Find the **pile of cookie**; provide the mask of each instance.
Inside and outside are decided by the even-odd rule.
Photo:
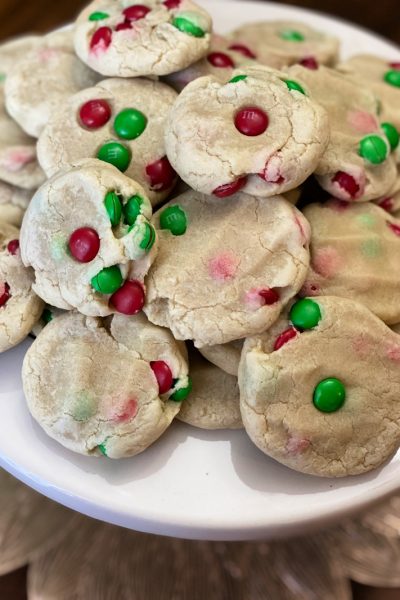
[[[212,33],[212,17],[190,0],[95,0],[79,15],[73,28],[3,43],[0,53],[0,352],[8,350],[33,332],[36,338],[25,355],[22,376],[28,409],[47,434],[74,452],[117,459],[140,453],[162,435],[175,418],[201,428],[242,428],[265,454],[298,471],[321,476],[352,476],[378,467],[400,447],[400,219],[400,63],[369,56],[356,56],[340,64],[338,40],[301,23],[273,22],[246,24],[225,37]]]

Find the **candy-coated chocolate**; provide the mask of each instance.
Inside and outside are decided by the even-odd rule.
[[[272,305],[279,301],[280,297],[278,291],[272,288],[264,288],[258,292],[258,295],[263,299],[264,303],[264,305]]]
[[[106,50],[110,45],[112,41],[112,30],[108,27],[100,27],[93,35],[90,44],[90,49],[95,52],[99,50]]]
[[[388,155],[388,151],[387,146],[383,138],[377,135],[372,134],[366,136],[360,141],[359,148],[359,154],[366,160],[373,164],[380,164],[385,161]]]
[[[9,242],[7,246],[7,251],[12,255],[17,255],[19,251],[20,244],[18,239],[14,239]]]
[[[268,127],[269,121],[268,115],[262,110],[256,107],[244,107],[235,115],[235,126],[240,133],[247,136],[258,136],[265,132]]]
[[[136,21],[141,19],[145,17],[151,10],[150,8],[144,5],[136,4],[123,9],[123,14],[126,20],[131,21]]]
[[[298,31],[287,29],[289,30],[284,30],[279,32],[279,37],[284,40],[294,42],[300,42],[305,40],[304,35]]]
[[[167,190],[173,186],[177,178],[177,175],[169,162],[168,158],[165,155],[164,157],[146,166],[146,173],[150,180],[151,188],[156,191],[163,191]]]
[[[78,262],[85,263],[91,262],[98,254],[100,247],[100,240],[97,233],[93,228],[85,227],[74,231],[70,237],[69,242],[69,249],[71,254]]]
[[[385,134],[389,142],[392,151],[396,149],[398,147],[400,140],[400,135],[396,127],[390,123],[381,123],[381,127]]]
[[[389,62],[389,66],[393,69],[396,70],[400,70],[400,62],[392,62],[390,64]]]
[[[238,43],[235,43],[229,46],[230,51],[231,50],[239,53],[248,58],[255,59],[256,59],[256,56],[246,45]]]
[[[246,75],[236,75],[238,76],[234,76],[228,83],[235,83],[246,80],[248,76]]]
[[[293,327],[289,327],[289,328],[282,332],[277,338],[274,344],[274,351],[278,350],[288,342],[292,339],[294,338],[298,335],[298,331]]]
[[[92,287],[98,292],[102,294],[113,294],[123,285],[123,280],[121,272],[118,266],[114,264],[114,266],[104,268],[94,277],[92,278],[91,283]]]
[[[392,197],[385,197],[387,198],[383,198],[379,203],[379,206],[386,211],[390,213],[391,212],[393,211],[394,205],[394,201]]]
[[[108,457],[106,449],[105,442],[104,442],[98,446],[98,449],[104,457]]]
[[[306,94],[302,86],[297,82],[293,80],[284,80],[287,86],[290,91],[297,91],[303,94],[303,95],[307,95]]]
[[[179,7],[181,3],[181,0],[164,0],[163,4],[165,5],[167,9],[171,10]]]
[[[110,305],[114,307],[117,312],[130,316],[137,314],[142,310],[145,302],[145,294],[143,286],[139,281],[133,280],[128,280],[123,284],[121,288],[112,295],[110,299]]]
[[[400,225],[387,221],[387,223],[388,227],[392,230],[394,234],[400,237]]]
[[[176,28],[182,32],[195,37],[200,38],[205,36],[205,32],[198,26],[188,19],[183,17],[178,16],[173,19],[172,23]]]
[[[319,305],[315,301],[308,298],[304,298],[296,302],[292,307],[290,311],[290,320],[297,329],[306,330],[311,329],[317,326],[321,319],[321,313]]]
[[[387,71],[384,75],[384,80],[389,84],[395,87],[400,87],[400,71],[396,69],[395,70],[391,70]]]
[[[342,382],[336,378],[328,378],[321,381],[315,388],[313,396],[313,402],[316,408],[322,412],[330,413],[339,410],[344,404],[346,397],[346,391]]]
[[[337,184],[348,193],[351,198],[355,198],[359,192],[360,188],[353,176],[343,171],[338,171],[335,175],[332,180],[333,182]]]
[[[140,244],[139,243],[139,247],[147,252],[152,248],[155,242],[156,237],[155,230],[150,224],[146,223],[145,224],[145,232],[142,240]]]
[[[127,203],[123,206],[124,220],[128,225],[132,226],[136,222],[137,218],[141,212],[141,207],[143,203],[143,199],[139,195],[135,195],[129,199]]]
[[[159,389],[159,394],[164,394],[172,388],[173,384],[173,376],[171,371],[168,365],[163,361],[150,361],[150,366],[153,371],[158,383]]]
[[[170,396],[170,400],[172,400],[176,402],[181,402],[185,400],[189,395],[192,390],[193,385],[192,382],[191,378],[189,376],[189,383],[187,387],[179,389],[175,393]]]
[[[104,144],[99,150],[97,154],[97,158],[102,161],[112,164],[122,172],[125,172],[129,166],[131,159],[131,152],[129,148],[118,142],[111,141]]]
[[[178,236],[185,234],[187,229],[187,219],[186,214],[182,208],[177,205],[173,205],[175,206],[170,206],[163,211],[160,216],[160,228],[164,230],[169,230],[173,235]]]
[[[309,57],[304,57],[303,59],[299,60],[299,64],[306,68],[310,69],[311,70],[316,70],[320,67],[316,59],[312,56],[307,56]]]
[[[115,27],[115,31],[121,31],[125,30],[132,29],[132,26],[131,21],[126,20],[122,22],[121,22]]]
[[[147,118],[141,111],[131,108],[127,108],[120,112],[116,117],[114,123],[114,130],[120,138],[131,140],[138,138],[144,131],[147,125]]]
[[[217,188],[213,191],[213,195],[217,196],[219,198],[223,198],[228,197],[238,192],[246,185],[247,181],[247,176],[245,176],[240,178],[233,182],[222,185]]]
[[[112,226],[114,227],[118,225],[121,219],[122,211],[121,198],[115,191],[111,191],[106,194],[104,204],[105,202],[105,207],[111,222]]]
[[[48,309],[46,307],[43,312],[41,318],[44,322],[46,324],[47,324],[52,321],[54,317],[53,316],[52,312]]]
[[[107,101],[102,99],[95,99],[87,102],[80,108],[79,116],[81,124],[90,129],[98,129],[106,124],[111,117],[111,108]]]
[[[234,68],[235,65],[232,59],[226,54],[222,52],[213,52],[207,55],[207,59],[209,63],[213,66],[217,68]]]
[[[101,11],[97,11],[92,13],[91,13],[89,17],[89,21],[98,21],[103,20],[109,17],[109,14]]]
[[[0,307],[3,307],[11,297],[10,288],[7,282],[2,285],[0,283]]]

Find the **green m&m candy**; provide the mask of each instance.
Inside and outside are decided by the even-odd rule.
[[[104,268],[103,270],[99,272],[96,276],[92,278],[91,283],[92,287],[98,292],[106,295],[115,293],[123,284],[123,280],[121,272],[118,266],[114,265],[114,266]]]
[[[304,41],[304,35],[300,32],[295,30],[287,29],[289,30],[284,30],[279,32],[279,37],[285,41],[300,42]]]
[[[388,70],[384,75],[384,81],[389,84],[395,87],[400,87],[400,70]]]
[[[382,129],[389,142],[392,151],[393,151],[398,147],[400,140],[400,135],[396,127],[390,123],[382,123],[381,126]]]
[[[313,398],[313,402],[316,408],[322,412],[328,412],[326,413],[334,412],[340,409],[345,401],[346,395],[345,387],[341,381],[335,378],[327,378],[318,383],[314,391]]]
[[[290,91],[297,91],[303,94],[303,95],[307,95],[306,94],[302,86],[297,82],[293,80],[284,80],[287,86]]]
[[[98,159],[104,162],[110,163],[117,168],[122,172],[125,172],[129,166],[131,159],[131,153],[130,149],[123,145],[117,142],[106,142],[99,150],[97,156]]]
[[[98,446],[98,450],[100,451],[103,456],[108,457],[107,451],[106,448],[106,441],[104,442]]]
[[[316,327],[321,319],[321,313],[319,305],[314,301],[308,298],[304,298],[296,302],[292,307],[290,311],[290,320],[297,329],[306,330]]]
[[[178,16],[173,19],[172,23],[176,28],[182,32],[195,37],[200,38],[205,36],[205,31],[200,27],[194,23],[190,20],[182,16]]]
[[[156,237],[155,230],[149,223],[145,223],[145,230],[144,235],[142,241],[139,245],[139,247],[147,252],[152,248],[155,242]]]
[[[125,222],[129,225],[134,225],[138,216],[140,215],[141,211],[141,206],[143,203],[143,199],[138,195],[133,195],[123,207],[124,217]]]
[[[91,13],[89,17],[89,21],[98,21],[103,20],[109,17],[110,15],[107,13],[99,11],[98,11]]]
[[[114,227],[118,225],[121,219],[122,211],[122,207],[120,197],[116,192],[112,191],[107,193],[105,199],[104,204],[112,225]]]
[[[228,83],[237,83],[237,82],[246,80],[249,77],[246,75],[237,75],[233,77]]]
[[[188,382],[188,386],[184,388],[181,388],[176,391],[170,396],[170,400],[177,402],[183,402],[189,395],[192,390],[193,384],[191,379],[189,376]]]
[[[169,230],[173,235],[178,236],[185,234],[187,227],[187,220],[186,215],[182,208],[178,205],[174,205],[167,208],[161,213],[160,218],[160,228],[164,230]]]
[[[385,161],[388,155],[388,149],[385,140],[381,137],[374,134],[365,136],[360,142],[359,147],[359,153],[363,158],[367,160],[373,164],[380,164]]]
[[[51,311],[50,310],[46,308],[43,312],[41,317],[45,324],[46,324],[50,323],[53,319],[53,315]]]
[[[138,110],[131,108],[127,108],[120,112],[116,117],[114,123],[114,129],[118,136],[123,139],[132,140],[137,138],[145,131],[147,124],[147,119],[145,115]]]

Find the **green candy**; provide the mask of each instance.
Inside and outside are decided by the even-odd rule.
[[[388,140],[392,151],[393,151],[398,147],[400,140],[400,135],[398,131],[395,126],[390,123],[381,123],[381,127],[384,132],[384,133]]]
[[[118,225],[121,219],[122,212],[122,208],[120,196],[115,192],[107,192],[105,199],[104,204],[112,225],[114,227]]]
[[[378,135],[373,134],[365,136],[360,142],[359,147],[359,154],[366,160],[373,164],[380,164],[385,161],[388,155],[388,149],[384,139]]]
[[[306,330],[311,329],[317,326],[321,319],[321,313],[319,305],[311,299],[306,298],[298,301],[293,305],[290,311],[290,320],[295,327],[302,330]]]
[[[124,218],[126,223],[131,226],[135,223],[138,217],[141,213],[141,207],[143,203],[143,199],[139,195],[135,195],[129,199],[127,203],[123,206]]]
[[[106,295],[115,293],[123,284],[123,280],[121,272],[118,266],[114,265],[114,266],[104,268],[103,270],[99,272],[96,276],[92,278],[91,283],[92,287],[98,292]]]
[[[165,230],[169,230],[173,235],[178,236],[185,234],[187,227],[187,219],[185,213],[180,206],[176,205],[167,208],[161,213],[160,218],[160,225],[161,229]]]
[[[121,139],[131,140],[138,138],[144,131],[147,125],[147,118],[143,113],[138,110],[132,108],[128,108],[120,112],[116,117],[114,123],[114,130]]]
[[[313,399],[314,406],[319,410],[327,413],[334,412],[340,409],[344,403],[346,396],[345,388],[342,382],[335,378],[327,378],[319,383],[314,390]]]
[[[181,402],[185,400],[189,395],[192,390],[193,384],[191,379],[189,376],[188,381],[188,386],[184,388],[181,388],[176,391],[170,396],[170,400],[177,402]]]
[[[98,450],[100,451],[103,456],[108,457],[105,445],[106,441],[104,442],[98,446]]]
[[[298,42],[304,41],[304,35],[298,31],[294,30],[284,30],[280,32],[279,33],[279,37],[282,39],[287,41]]]
[[[125,172],[129,166],[131,159],[131,151],[125,146],[117,142],[107,142],[98,150],[97,158],[102,161],[112,164],[122,172]]]
[[[306,94],[302,86],[297,82],[293,80],[284,80],[287,86],[290,91],[297,91],[303,94],[303,95],[307,95]]]
[[[99,11],[98,11],[90,14],[89,19],[89,21],[96,21],[103,20],[109,17],[110,15],[107,13]]]
[[[172,23],[176,28],[182,32],[195,37],[200,38],[205,36],[205,31],[191,21],[183,17],[178,16],[173,19]]]
[[[384,81],[389,84],[395,87],[400,87],[400,70],[388,70],[384,75]]]
[[[6,79],[6,74],[4,73],[0,73],[0,82],[4,82]]]
[[[234,77],[227,83],[237,83],[237,82],[246,80],[249,77],[246,75],[238,75]]]
[[[147,252],[152,248],[155,242],[156,236],[155,230],[149,223],[145,223],[145,231],[142,242],[139,245],[139,247]]]
[[[48,309],[44,309],[44,310],[41,317],[45,324],[46,324],[50,323],[53,319],[53,315],[51,311]]]

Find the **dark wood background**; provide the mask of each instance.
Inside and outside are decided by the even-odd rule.
[[[64,23],[72,21],[74,17],[87,2],[83,0],[0,0],[0,40],[27,32],[44,32]],[[356,23],[372,30],[400,44],[400,4],[398,0],[281,0],[280,4],[290,4],[323,11]],[[0,600],[26,600],[25,585],[26,570],[22,569],[14,573],[0,578]],[[400,600],[400,590],[380,590],[358,586],[354,586],[354,600]]]

